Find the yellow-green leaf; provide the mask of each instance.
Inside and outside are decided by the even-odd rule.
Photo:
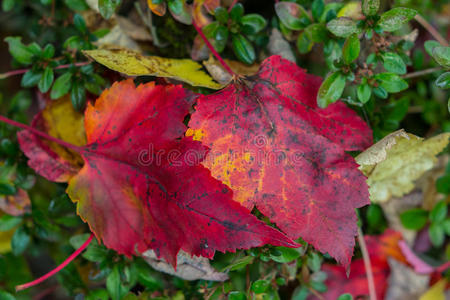
[[[445,288],[447,283],[446,279],[442,279],[436,283],[422,295],[419,299],[420,300],[445,300]]]
[[[133,51],[125,49],[100,49],[94,50],[84,51],[84,54],[110,69],[131,76],[141,76],[146,75],[170,78],[185,82],[191,85],[205,87],[213,89],[221,89],[223,86],[216,82],[207,74],[201,70],[202,66],[198,63],[189,59],[178,59],[164,58],[156,56],[145,56]]]
[[[384,202],[388,200],[393,196],[400,197],[409,192],[414,188],[414,181],[427,171],[433,168],[437,160],[436,155],[442,151],[449,144],[450,133],[444,133],[426,140],[400,130],[389,135],[356,157],[356,161],[360,166],[360,170],[368,177],[367,181],[372,202]]]

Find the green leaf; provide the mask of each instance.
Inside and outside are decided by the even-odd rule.
[[[8,215],[4,214],[6,215],[1,216],[0,219],[0,232],[7,231],[8,231],[14,228],[19,225],[22,221],[23,220],[19,217],[16,217]]]
[[[373,228],[377,228],[377,226],[379,226],[383,219],[383,212],[380,206],[376,204],[371,204],[370,206],[369,204],[366,214],[366,216],[369,227]]]
[[[343,47],[343,59],[346,64],[350,64],[358,58],[360,51],[360,42],[357,34],[351,34],[346,40]]]
[[[442,246],[443,242],[444,242],[445,234],[443,226],[441,224],[433,223],[432,223],[428,230],[430,240],[433,246],[438,247]]]
[[[380,5],[380,0],[362,0],[362,4],[361,5],[362,11],[365,16],[371,16],[376,15],[379,9]]]
[[[438,64],[446,68],[450,68],[450,47],[439,46],[434,48],[432,53],[434,58]]]
[[[242,17],[241,22],[243,25],[247,26],[252,29],[252,33],[249,34],[255,34],[259,32],[266,27],[267,23],[266,19],[261,16],[262,15],[256,14],[249,14]]]
[[[85,22],[82,16],[78,14],[75,14],[73,18],[73,21],[74,25],[80,32],[85,33],[87,32],[87,27]]]
[[[439,193],[446,194],[450,194],[450,174],[447,174],[437,179],[436,184],[436,188]]]
[[[6,12],[7,12],[13,9],[14,5],[16,0],[3,0],[2,3],[2,10]]]
[[[121,0],[98,0],[98,5],[100,14],[106,19],[109,19],[115,12],[115,11],[120,4],[121,2]]]
[[[277,15],[282,23],[288,28],[292,30],[299,30],[304,28],[308,25],[309,21],[309,15],[302,6],[296,3],[292,2],[279,2],[275,4],[275,10]]]
[[[260,294],[265,292],[270,285],[270,283],[269,281],[260,279],[252,283],[251,290],[256,294]]]
[[[239,270],[252,263],[254,259],[254,257],[250,256],[247,256],[240,258],[230,264],[222,269],[222,271],[228,270],[231,271]]]
[[[390,73],[379,73],[374,76],[374,77],[380,84],[380,86],[390,93],[396,93],[406,89],[408,86],[407,82],[400,77],[396,74]]]
[[[312,41],[317,43],[324,42],[326,41],[328,37],[328,33],[324,24],[315,23],[310,25],[305,28],[304,32],[307,32],[309,36]]]
[[[314,20],[319,21],[320,18],[323,12],[325,7],[324,0],[314,0],[311,7],[312,15],[314,19]]]
[[[8,37],[3,40],[8,43],[9,47],[9,51],[10,53],[14,58],[16,60],[20,63],[25,65],[33,63],[32,62],[32,60],[34,55],[32,51],[26,46],[21,42],[21,37]]]
[[[316,253],[314,252],[310,252],[307,259],[307,265],[311,271],[316,272],[320,270],[321,266],[321,260],[320,256]]]
[[[435,83],[437,86],[443,89],[449,89],[450,87],[450,72],[446,72],[446,73],[441,74],[437,79]]]
[[[318,94],[317,102],[319,107],[324,108],[330,104],[336,102],[341,96],[344,90],[346,81],[344,76],[338,71],[330,74],[326,78],[322,83],[319,89]]]
[[[35,70],[31,69],[24,74],[21,80],[21,86],[25,88],[29,88],[37,85],[40,81],[43,74],[42,72],[36,72]]]
[[[17,192],[17,190],[13,183],[7,182],[0,182],[0,195],[15,195]]]
[[[343,294],[339,296],[337,300],[353,300],[353,296],[351,294],[347,293],[345,294]]]
[[[327,27],[329,31],[333,33],[335,36],[342,37],[346,38],[353,34],[357,32],[357,24],[351,19],[346,17],[342,17],[340,18],[334,19],[327,23]]]
[[[109,298],[108,293],[106,290],[102,289],[97,289],[99,290],[94,290],[89,292],[88,297],[87,295],[86,300],[108,300]]]
[[[274,248],[276,249],[279,255],[276,255],[270,254],[270,258],[274,261],[280,263],[286,263],[295,260],[300,257],[304,249],[300,248],[295,248],[279,247]]]
[[[242,4],[240,3],[236,3],[233,7],[230,12],[230,16],[231,20],[237,23],[239,23],[244,14],[244,8]]]
[[[106,287],[109,294],[112,300],[119,300],[123,298],[128,292],[128,290],[122,283],[119,267],[118,265],[115,265],[113,269],[106,279]]]
[[[85,0],[64,0],[65,5],[69,7],[71,9],[75,11],[83,11],[88,9],[90,7],[86,4]]]
[[[363,103],[367,103],[371,97],[372,89],[369,84],[360,84],[357,89],[357,96],[360,102]]]
[[[44,59],[49,59],[53,57],[55,53],[55,49],[53,45],[48,43],[44,49],[42,54]]]
[[[439,223],[445,220],[448,211],[446,202],[444,201],[446,200],[441,200],[434,206],[430,213],[430,221],[434,223]]]
[[[251,64],[255,61],[256,57],[256,55],[253,47],[251,43],[243,36],[239,34],[237,35],[233,35],[232,38],[232,46],[235,54],[238,58],[240,60],[245,63],[250,64]]]
[[[443,227],[446,234],[447,235],[449,235],[450,237],[450,218],[446,219],[443,223]]]
[[[297,39],[297,43],[296,43],[298,51],[302,54],[308,53],[312,48],[314,44],[310,35],[308,31],[304,30],[298,37]]]
[[[19,227],[15,232],[11,240],[11,247],[13,254],[17,256],[22,254],[26,249],[30,243],[31,239],[27,232],[25,231],[24,227]]]
[[[403,226],[407,229],[415,230],[419,230],[425,226],[428,220],[428,212],[425,210],[419,208],[415,208],[402,212],[400,215],[400,219]]]
[[[411,20],[417,13],[417,11],[409,8],[398,7],[390,10],[382,14],[377,24],[379,26],[385,31],[391,32],[399,29],[405,24]]]
[[[380,87],[376,87],[373,89],[373,93],[378,97],[383,99],[387,99],[388,95],[388,93],[384,88],[379,86]]]
[[[216,8],[214,12],[214,15],[217,21],[223,24],[226,24],[228,21],[229,15],[227,9],[223,7],[220,6]]]
[[[72,85],[71,92],[71,100],[72,104],[75,109],[76,110],[81,111],[85,104],[86,100],[86,91],[83,84],[78,81],[74,81]]]
[[[395,73],[398,74],[405,74],[406,72],[406,65],[401,57],[397,54],[393,52],[387,52],[382,54],[383,64],[384,68],[389,72]]]
[[[431,56],[433,56],[433,51],[435,47],[440,47],[441,45],[440,43],[434,40],[429,40],[424,43],[424,47],[427,53]]]
[[[72,78],[72,73],[68,72],[67,72],[56,79],[52,88],[51,93],[50,95],[51,99],[57,99],[63,96],[68,93],[71,88],[72,84],[71,80]]]
[[[247,299],[246,295],[242,292],[238,291],[231,291],[228,295],[228,300],[245,300]]]
[[[0,289],[0,299],[3,300],[16,300],[16,298],[11,294],[7,292]]]
[[[50,88],[53,82],[54,78],[54,73],[52,68],[48,66],[44,69],[44,71],[37,86],[42,93],[46,93]]]

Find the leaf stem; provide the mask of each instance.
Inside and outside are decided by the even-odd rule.
[[[30,70],[31,69],[17,69],[19,70],[15,70],[0,74],[0,79],[5,79],[12,76],[23,74]],[[55,69],[63,69],[68,68],[73,65],[74,66],[78,67],[90,64],[91,62],[87,61],[89,62],[77,62],[79,63],[61,65],[54,68]]]
[[[53,276],[61,270],[77,257],[90,243],[92,240],[95,234],[91,234],[89,238],[71,255],[62,263],[57,267],[43,276],[31,282],[24,284],[16,286],[16,291],[20,291],[29,288],[38,284]]]
[[[56,143],[60,145],[75,151],[76,152],[80,154],[84,152],[84,148],[77,146],[59,139],[49,135],[32,127],[15,121],[0,115],[0,122],[3,122],[12,126],[27,130],[38,136]]]
[[[440,67],[433,67],[435,68],[431,68],[414,72],[403,75],[402,78],[406,79],[411,78],[418,77],[429,74],[439,71],[443,68]]]
[[[364,238],[363,233],[360,227],[358,227],[358,238],[359,246],[360,246],[363,258],[365,269],[367,276],[368,285],[369,291],[369,299],[372,300],[377,300],[375,283],[374,280],[372,268],[370,258]]]
[[[239,0],[233,0],[233,2],[231,4],[228,9],[228,12],[231,12],[232,8],[235,6],[238,1]]]
[[[225,69],[228,72],[234,77],[238,76],[223,59],[220,55],[215,49],[204,34],[201,28],[193,21],[192,24],[200,36],[206,44],[209,49],[218,60]]]
[[[423,26],[442,46],[444,46],[448,47],[450,45],[435,28],[425,19],[419,14],[418,13],[415,17],[415,20]]]

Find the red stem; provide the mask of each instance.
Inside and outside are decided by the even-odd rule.
[[[19,70],[15,70],[0,74],[0,79],[4,79],[12,76],[17,75],[23,74],[30,70],[31,69],[17,69]],[[83,66],[92,63],[90,62],[77,62],[79,63],[61,65],[54,68],[55,69],[64,69],[69,67],[73,65],[77,67]]]
[[[228,11],[229,13],[231,11],[234,6],[235,6],[238,1],[239,0],[233,0],[232,4],[229,6]]]
[[[48,273],[41,277],[31,282],[24,284],[16,286],[16,291],[20,291],[28,288],[38,284],[44,281],[50,277],[51,277],[57,273],[70,263],[73,260],[89,245],[92,240],[95,234],[91,234],[89,238],[83,243],[80,248],[79,248],[62,263],[57,267]]]
[[[78,153],[81,154],[84,152],[84,148],[74,145],[54,137],[47,134],[43,132],[29,126],[15,121],[7,118],[1,115],[0,116],[0,122],[3,122],[12,126],[28,130],[34,134],[39,136],[43,138],[54,142],[60,145],[73,150]]]
[[[213,54],[219,61],[226,70],[228,72],[233,76],[238,76],[223,59],[220,55],[215,49],[204,34],[201,28],[193,21],[192,23],[194,27],[200,36],[206,44],[209,49]]]

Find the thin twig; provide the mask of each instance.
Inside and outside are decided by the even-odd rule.
[[[325,299],[319,292],[315,290],[311,287],[308,286],[309,291],[317,298],[320,300],[325,300]]]
[[[209,49],[227,71],[234,77],[238,76],[223,59],[215,49],[208,39],[204,34],[201,28],[193,21],[192,24]]]
[[[59,139],[49,135],[45,133],[27,125],[15,121],[7,118],[1,115],[0,116],[0,122],[3,122],[12,126],[24,129],[30,131],[30,132],[43,138],[49,140],[67,148],[71,149],[80,154],[84,152],[84,148],[77,146]]]
[[[414,72],[410,73],[408,73],[402,76],[402,78],[406,79],[410,78],[419,77],[421,76],[430,74],[441,70],[443,68],[439,67],[433,67],[435,68],[431,68]]]
[[[375,283],[374,280],[372,268],[369,254],[366,245],[364,238],[363,233],[360,227],[358,227],[358,239],[359,245],[361,249],[362,254],[367,277],[369,292],[369,299],[372,300],[377,300]]]
[[[435,28],[425,19],[420,15],[418,13],[415,17],[415,20],[423,26],[442,46],[444,46],[448,47],[450,45],[449,44]]]
[[[44,281],[57,273],[61,270],[73,260],[89,245],[92,240],[95,234],[91,234],[89,238],[84,242],[80,248],[79,248],[62,263],[57,267],[43,276],[31,282],[24,284],[16,286],[16,291],[20,291],[28,288],[38,284]]]
[[[0,74],[0,79],[4,79],[12,76],[17,75],[23,74],[30,70],[31,69],[17,69],[19,70],[15,70]],[[88,62],[77,62],[79,63],[61,65],[54,68],[55,69],[63,69],[68,68],[72,66],[74,66],[78,67],[90,64],[92,62],[86,61]]]
[[[238,1],[239,0],[233,0],[232,4],[229,6],[228,11],[229,13],[231,11],[234,6],[235,6]]]

